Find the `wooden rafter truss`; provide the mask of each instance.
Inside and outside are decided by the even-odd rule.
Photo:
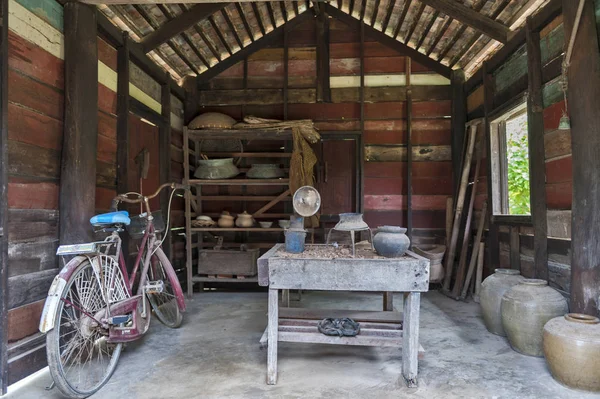
[[[190,75],[215,76],[215,71],[223,70],[221,63],[232,65],[241,59],[242,54],[247,54],[271,43],[270,37],[282,33],[284,24],[290,23],[303,14],[307,18],[323,10],[330,14],[342,13],[366,24],[381,39],[398,42],[415,55],[417,52],[448,69],[464,69],[468,77],[472,75],[484,61],[501,48],[524,23],[526,18],[545,5],[550,0],[335,0],[327,3],[315,3],[308,1],[297,1],[216,3],[212,2],[154,4],[143,0],[138,4],[117,4],[121,1],[104,2],[98,7],[115,24],[130,35],[155,62],[177,79]]]

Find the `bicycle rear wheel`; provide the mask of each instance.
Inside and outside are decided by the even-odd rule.
[[[47,335],[47,355],[50,372],[59,390],[68,397],[77,398],[86,398],[99,390],[109,379],[115,370],[122,348],[122,344],[111,344],[107,343],[108,331],[102,328],[96,321],[103,316],[103,310],[107,308],[107,300],[112,303],[126,294],[122,292],[114,294],[125,286],[120,270],[112,269],[116,262],[113,258],[106,256],[99,256],[93,259],[99,263],[105,279],[110,277],[115,289],[109,296],[104,292],[89,260],[84,260],[69,279],[63,290],[55,321],[55,327]]]
[[[179,285],[179,281],[173,280],[166,271],[165,267],[172,267],[168,259],[162,250],[159,247],[152,257],[150,266],[148,269],[148,281],[162,281],[164,285],[162,292],[158,293],[148,293],[147,296],[155,314],[162,323],[171,328],[177,328],[181,325],[183,318],[178,305],[176,295],[175,284]]]

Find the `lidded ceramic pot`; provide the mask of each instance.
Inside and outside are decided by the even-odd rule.
[[[373,245],[378,255],[390,258],[394,258],[403,256],[410,246],[410,241],[406,234],[406,228],[395,226],[383,226],[378,228],[377,232],[373,239]]]
[[[524,277],[520,275],[519,270],[505,269],[495,269],[495,273],[488,277],[483,281],[481,286],[480,301],[485,326],[490,333],[502,336],[506,335],[502,326],[501,311],[501,299],[505,292],[515,285],[523,281]]]
[[[239,171],[233,162],[233,158],[223,158],[225,159],[198,160],[198,166],[193,176],[198,179],[226,179],[234,177],[238,175]]]
[[[242,228],[251,227],[254,225],[254,221],[252,215],[248,214],[245,210],[243,213],[237,215],[237,218],[235,222],[235,225]]]
[[[548,321],[544,326],[543,339],[543,351],[550,371],[555,380],[568,387],[587,391],[600,392],[600,319],[588,315],[571,313]]]
[[[225,228],[229,228],[234,226],[234,217],[229,214],[229,212],[224,211],[219,218],[217,223],[219,227]]]
[[[514,286],[503,295],[501,303],[502,324],[510,344],[514,350],[525,355],[541,357],[543,353],[542,337],[544,325],[553,318],[563,315],[568,312],[568,305],[566,299],[556,290],[548,286],[547,281],[538,279],[525,279],[519,284]]]

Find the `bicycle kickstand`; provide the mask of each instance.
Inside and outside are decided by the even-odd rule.
[[[55,381],[53,379],[51,383],[49,386],[45,387],[45,390],[48,391],[52,390],[56,385]]]

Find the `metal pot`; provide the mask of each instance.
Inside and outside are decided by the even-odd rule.
[[[250,169],[246,174],[247,178],[260,179],[270,179],[279,178],[285,176],[285,172],[280,168],[279,164],[252,164]]]
[[[226,158],[222,159],[202,160],[198,160],[198,166],[193,176],[198,179],[211,179],[209,180],[226,179],[237,176],[239,172],[238,168],[233,163],[233,158]]]

